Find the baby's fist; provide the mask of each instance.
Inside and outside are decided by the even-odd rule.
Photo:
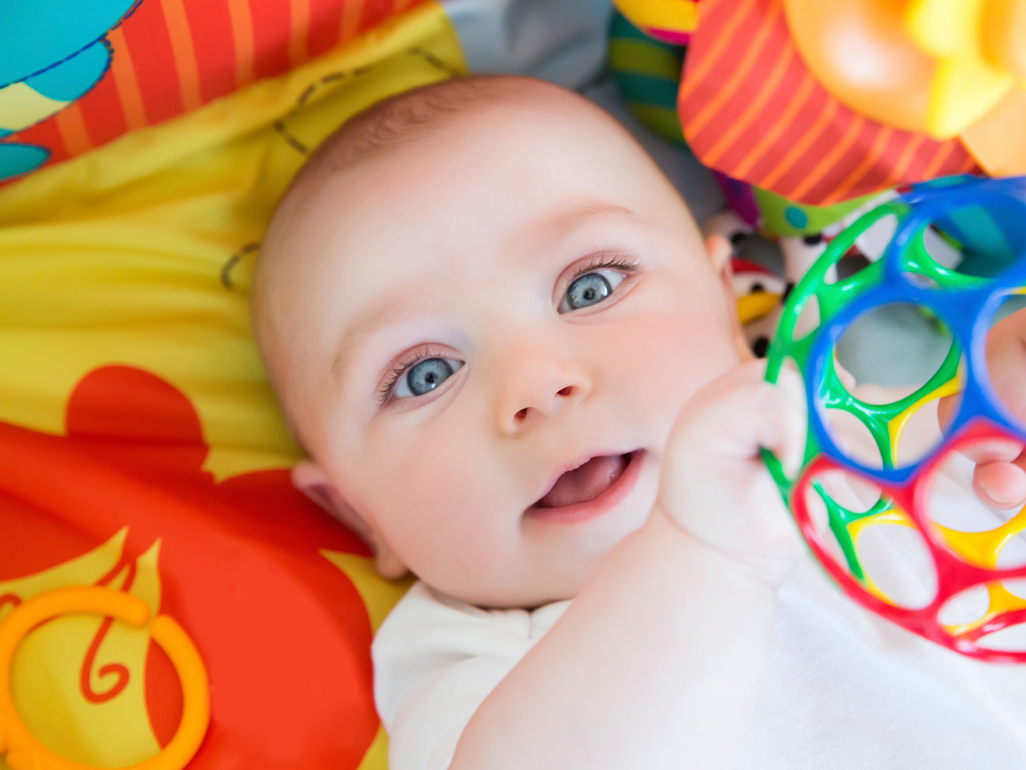
[[[685,404],[672,431],[663,466],[659,503],[673,520],[697,538],[735,561],[739,567],[772,586],[780,585],[792,569],[802,548],[798,533],[760,454],[763,447],[772,450],[792,473],[799,467],[806,437],[806,413],[802,381],[797,372],[786,367],[776,385],[764,382],[765,362],[757,361],[743,364],[704,388]]]

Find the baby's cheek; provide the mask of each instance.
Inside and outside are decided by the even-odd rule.
[[[668,313],[655,319],[628,354],[633,361],[632,367],[637,376],[643,378],[642,386],[653,405],[669,412],[672,419],[686,400],[703,387],[737,364],[737,357],[729,330],[708,316],[682,313]]]
[[[393,459],[391,478],[386,480],[384,494],[389,501],[389,515],[394,518],[393,535],[415,564],[409,564],[424,577],[437,576],[436,582],[448,581],[450,575],[477,571],[481,566],[476,561],[496,557],[503,544],[496,541],[497,521],[507,506],[503,498],[504,479],[496,478],[487,453],[469,430],[455,435],[438,425],[436,430],[427,432]]]

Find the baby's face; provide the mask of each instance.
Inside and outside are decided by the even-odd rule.
[[[661,456],[680,406],[701,386],[738,363],[738,353],[721,275],[709,257],[686,207],[648,158],[611,123],[579,104],[527,107],[491,108],[467,116],[341,174],[313,201],[292,249],[302,255],[280,291],[289,293],[298,389],[290,410],[314,459],[336,491],[423,581],[457,598],[488,606],[529,606],[574,595],[612,547],[644,523],[656,498]]]

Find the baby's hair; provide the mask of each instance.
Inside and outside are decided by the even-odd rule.
[[[453,78],[417,87],[388,97],[355,114],[321,144],[299,172],[282,200],[282,205],[297,190],[348,170],[362,162],[385,154],[392,148],[412,142],[430,133],[431,129],[445,125],[448,121],[473,109],[536,97],[549,91],[555,96],[566,96],[561,89],[545,82],[518,76],[483,75]]]

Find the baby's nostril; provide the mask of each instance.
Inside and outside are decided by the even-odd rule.
[[[558,395],[563,396],[569,396],[572,391],[572,386],[566,386],[558,391]]]
[[[525,419],[527,415],[528,409],[524,408],[520,410],[515,414],[515,419],[519,421]]]

